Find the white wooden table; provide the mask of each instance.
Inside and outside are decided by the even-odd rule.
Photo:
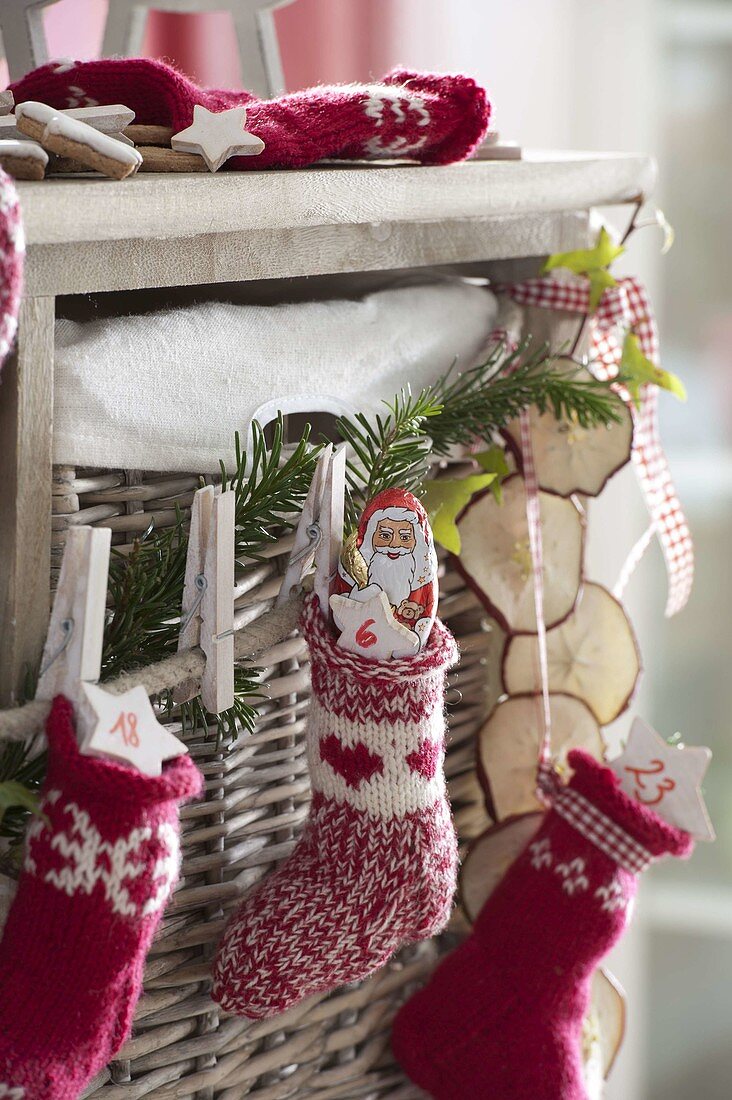
[[[47,628],[51,521],[54,320],[57,296],[464,264],[542,256],[588,244],[590,209],[629,202],[653,189],[656,168],[648,158],[618,154],[528,154],[524,161],[467,163],[446,167],[341,165],[306,170],[184,175],[143,175],[121,182],[91,178],[19,183],[28,249],[17,353],[5,364],[0,385],[0,706],[17,698],[25,667],[36,668]]]

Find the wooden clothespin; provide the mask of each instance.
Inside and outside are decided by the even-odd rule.
[[[218,492],[213,486],[206,486],[196,492],[193,500],[178,649],[187,649],[199,645],[206,657],[206,667],[202,678],[201,693],[203,705],[210,713],[218,714],[234,705],[234,551],[235,491]],[[191,697],[191,690],[185,685],[174,694],[175,701],[181,702]]]
[[[163,761],[178,756],[187,751],[186,747],[159,723],[144,687],[138,686],[116,695],[96,685],[100,677],[111,537],[111,529],[82,526],[69,530],[39,677],[37,698],[50,699],[60,692],[74,704],[77,736],[81,753],[118,759],[151,776],[160,775]]]
[[[306,574],[315,562],[314,588],[324,616],[328,618],[330,590],[337,571],[342,542],[344,515],[346,454],[345,443],[334,449],[332,444],[328,444],[318,461],[295,535],[295,540],[278,596],[277,607],[287,602],[294,588],[298,587]]]
[[[82,692],[83,683],[96,684],[100,676],[111,538],[111,529],[80,526],[69,529],[47,637],[42,659],[36,697],[40,699],[51,699],[58,694],[63,694],[75,704],[77,711],[77,735],[81,744],[85,742],[94,724],[94,717]]]

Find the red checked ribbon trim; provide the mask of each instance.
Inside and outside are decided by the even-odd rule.
[[[654,534],[658,537],[665,558],[668,577],[667,617],[684,609],[693,585],[694,559],[692,538],[672,480],[660,437],[658,418],[658,387],[648,384],[641,389],[641,407],[637,410],[623,386],[617,386],[618,391],[631,409],[634,421],[633,462],[651,518],[651,528],[634,547],[623,569],[615,593],[619,596]],[[606,289],[591,322],[591,346],[590,369],[598,379],[612,379],[618,375],[624,337],[628,329],[634,331],[644,355],[654,363],[659,363],[659,346],[656,326],[647,292],[637,279],[630,277],[621,279],[616,286]],[[548,275],[495,288],[520,304],[579,313],[589,313],[589,282],[581,277],[558,278]]]
[[[620,826],[600,810],[578,791],[570,787],[558,787],[553,793],[551,801],[554,810],[582,835],[627,871],[634,873],[642,873],[654,859],[651,853]]]

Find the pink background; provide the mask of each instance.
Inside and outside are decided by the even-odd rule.
[[[362,80],[380,76],[399,62],[394,46],[398,0],[299,0],[294,4],[277,12],[276,19],[287,87],[292,90],[322,82]],[[170,59],[196,81],[209,86],[236,87],[241,85],[238,57],[229,12],[194,15],[151,12],[148,21],[143,54]],[[50,55],[54,57],[93,58],[99,54],[107,3],[103,0],[61,0],[44,13]],[[6,82],[6,69],[0,76]]]

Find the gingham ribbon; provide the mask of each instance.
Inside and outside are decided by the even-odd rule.
[[[641,388],[641,407],[637,410],[623,386],[617,386],[618,391],[629,406],[634,419],[633,462],[651,518],[651,528],[635,546],[625,564],[615,591],[620,594],[650,541],[652,533],[657,534],[665,559],[668,577],[667,617],[683,610],[693,585],[694,559],[691,535],[672,480],[660,437],[658,418],[658,386],[647,384]],[[625,332],[630,328],[637,337],[643,354],[654,363],[659,363],[658,335],[647,291],[637,279],[628,276],[604,291],[597,310],[591,319],[591,370],[598,379],[612,379],[618,374]],[[513,284],[506,284],[496,288],[520,304],[585,314],[589,312],[589,281],[583,277],[548,274]]]
[[[633,837],[607,815],[600,810],[580,792],[570,787],[562,787],[557,785],[552,794],[551,799],[554,810],[582,835],[623,868],[632,873],[640,873],[646,869],[653,860],[653,855]]]

